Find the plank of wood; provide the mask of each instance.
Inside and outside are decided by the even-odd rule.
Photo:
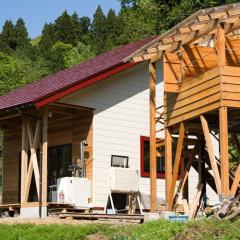
[[[22,142],[21,159],[21,203],[25,202],[24,201],[25,185],[25,183],[27,174],[28,156],[27,151],[28,153],[28,146],[26,130],[26,118],[24,115],[22,118]]]
[[[202,107],[210,105],[211,103],[218,102],[220,103],[221,95],[220,91],[219,93],[214,94],[210,96],[208,96],[202,99],[200,99],[197,101],[186,106],[184,106],[175,110],[173,108],[172,112],[171,110],[166,113],[168,117],[169,118],[173,118],[177,117],[181,115],[183,115],[189,112],[191,112],[196,109],[202,108]]]
[[[48,106],[45,106],[43,109],[43,121],[42,128],[43,126],[42,133],[42,166],[41,173],[42,171],[41,182],[42,180],[41,188],[42,186],[41,193],[41,204],[47,202],[47,194],[48,190],[47,185],[48,167],[47,169],[48,163]]]
[[[149,65],[149,91],[150,89],[149,96],[149,103],[150,123],[150,208],[151,212],[155,212],[157,208],[157,165],[156,158],[157,154],[156,149],[156,126],[155,122],[156,114],[155,109],[156,111],[156,68],[155,63],[150,62]]]
[[[144,218],[144,216],[142,215],[135,215],[117,214],[86,214],[80,213],[68,212],[70,213],[59,214],[60,219],[61,218],[65,218],[70,216],[74,218],[85,219],[111,219],[134,220],[143,220]]]
[[[239,67],[227,66],[225,66],[223,70],[223,75],[226,76],[235,76],[239,77],[240,75],[240,71]]]
[[[224,68],[226,64],[225,47],[226,42],[225,35],[225,31],[224,26],[223,24],[219,24],[217,28],[217,48],[218,56],[217,61],[218,59],[218,65],[220,73],[221,74],[223,74],[223,68]]]
[[[228,197],[229,193],[229,166],[228,147],[228,111],[227,107],[220,107],[219,112],[219,123],[220,143],[220,148],[221,174],[221,192],[223,196],[224,197]]]
[[[166,128],[165,129],[165,193],[166,197],[165,198],[167,202],[168,208],[168,210],[172,210],[171,207],[170,190],[172,179],[172,137],[170,131],[170,129]]]
[[[25,192],[24,197],[24,201],[27,202],[28,200],[29,191],[32,177],[33,172],[34,170],[34,174],[37,192],[37,193],[39,197],[40,192],[39,185],[40,179],[40,175],[38,166],[36,150],[37,148],[40,131],[40,122],[38,119],[35,130],[34,136],[33,138],[32,130],[30,126],[29,121],[27,121],[27,125],[28,141],[30,146],[31,152],[31,153],[26,181]]]
[[[170,208],[172,208],[173,203],[174,195],[178,174],[181,158],[182,153],[183,145],[185,134],[185,127],[184,123],[181,123],[180,126],[179,132],[179,136],[177,146],[175,157],[174,165],[173,169],[173,173],[170,188]]]
[[[221,192],[221,182],[219,173],[215,157],[212,141],[210,136],[210,132],[207,121],[203,115],[201,115],[200,118],[203,130],[206,143],[207,149],[209,156],[213,173],[214,179],[216,186],[218,194],[222,193]]]
[[[188,215],[189,213],[190,208],[189,207],[187,200],[188,199],[184,199],[183,198],[182,203],[184,210],[184,214]]]
[[[165,119],[165,126],[169,127],[176,124],[181,122],[184,121],[191,119],[195,117],[197,117],[202,114],[219,108],[220,106],[220,102],[215,102],[197,109],[196,109],[192,111],[187,113],[188,114],[181,115],[177,117],[169,119],[168,120],[165,115]]]
[[[198,83],[198,84],[191,88],[183,91],[181,90],[179,94],[174,98],[171,96],[166,99],[168,100],[174,99],[172,102],[174,101],[174,102],[186,99],[186,98],[190,98],[189,97],[199,93],[202,93],[208,89],[215,86],[220,85],[220,77],[216,77],[218,78],[211,79],[211,81],[208,81],[208,80],[202,83],[200,82],[195,82]]]
[[[235,174],[235,177],[230,191],[230,195],[233,197],[235,196],[238,188],[239,188],[240,176],[240,165],[239,165]]]
[[[198,205],[199,207],[200,199],[202,194],[203,184],[198,184],[197,192],[191,205],[190,204],[189,219],[194,219],[197,213]]]
[[[173,101],[168,103],[166,107],[166,111],[168,111],[171,109],[172,109],[176,110],[185,106],[193,103],[205,98],[209,96],[211,96],[215,94],[220,92],[221,91],[220,84],[215,85],[217,86],[210,87],[189,97],[183,99],[178,101],[174,101],[174,99],[170,99]]]

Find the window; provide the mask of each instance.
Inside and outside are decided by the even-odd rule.
[[[141,136],[140,141],[140,146],[141,150],[140,154],[141,166],[141,176],[144,177],[150,177],[150,141],[149,137],[145,137]],[[163,156],[158,156],[157,159],[157,178],[164,179],[165,177],[165,157]],[[183,161],[181,161],[179,173],[178,178],[178,180],[181,176],[182,171],[183,167]]]
[[[128,156],[124,156],[112,155],[111,158],[111,166],[113,167],[117,167],[128,168]]]
[[[71,172],[68,167],[72,164],[72,147],[71,143],[66,145],[56,146],[48,148],[48,183],[49,185],[53,185],[57,183],[57,178],[71,176]]]

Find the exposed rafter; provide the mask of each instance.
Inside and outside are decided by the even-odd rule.
[[[164,50],[166,53],[178,51],[180,47],[184,45],[193,43],[195,44],[201,42],[203,38],[207,39],[207,36],[210,35],[210,38],[216,34],[216,30],[218,25],[224,23],[226,35],[234,35],[236,30],[240,30],[240,3],[233,4],[212,8],[201,10],[192,15],[168,31],[152,41],[136,52],[132,54],[132,55],[125,59],[126,62],[131,60],[134,62],[139,62],[152,59],[153,58],[159,60],[161,57]]]

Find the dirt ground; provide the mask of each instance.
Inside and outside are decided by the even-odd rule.
[[[0,224],[60,224],[60,225],[65,224],[76,225],[90,224],[92,223],[97,224],[101,224],[120,225],[139,224],[139,221],[119,220],[86,220],[66,219],[61,219],[57,217],[49,217],[42,219],[24,219],[17,217],[13,218],[0,218]]]

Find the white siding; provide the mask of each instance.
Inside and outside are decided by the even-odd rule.
[[[94,108],[93,132],[94,150],[93,175],[93,201],[94,207],[105,207],[110,186],[110,173],[111,155],[120,155],[129,156],[129,162],[130,168],[140,170],[140,136],[149,136],[149,85],[148,67],[145,62],[89,87],[64,98],[60,101],[70,104]],[[140,190],[144,200],[144,208],[149,208],[149,202],[150,182],[149,178],[140,178]],[[161,76],[161,64],[157,64],[157,98],[158,106],[163,104],[163,82]],[[164,180],[157,180],[158,190],[158,198],[164,199],[165,193],[165,187]]]

